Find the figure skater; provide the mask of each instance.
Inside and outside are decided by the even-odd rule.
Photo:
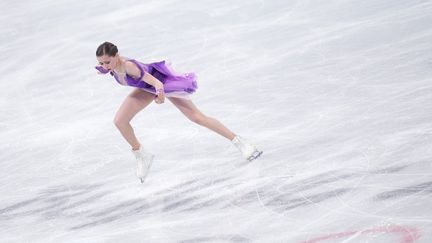
[[[172,103],[190,120],[213,131],[230,140],[240,151],[245,159],[251,161],[259,157],[263,153],[253,145],[248,143],[241,137],[235,134],[214,118],[206,116],[196,107],[189,97],[197,88],[196,77],[194,73],[178,73],[173,70],[170,65],[163,61],[146,64],[119,55],[117,46],[109,42],[104,42],[96,49],[96,56],[99,65],[95,67],[101,74],[110,73],[116,80],[119,84],[134,87],[135,88],[125,99],[118,110],[114,119],[114,123],[122,135],[131,146],[138,164],[136,173],[142,184],[143,183],[155,156],[142,147],[135,134],[130,122],[135,115],[153,101],[158,104],[164,103],[165,97]]]

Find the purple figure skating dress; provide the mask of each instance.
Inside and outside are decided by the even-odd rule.
[[[195,73],[176,73],[168,63],[167,65],[165,60],[147,64],[142,63],[133,59],[126,59],[134,63],[135,63],[141,72],[141,76],[139,78],[135,79],[131,76],[125,73],[118,73],[113,71],[109,71],[100,66],[96,66],[95,68],[104,74],[109,72],[116,80],[119,84],[138,88],[156,95],[156,89],[151,85],[143,81],[142,78],[146,72],[152,75],[164,84],[164,90],[166,97],[173,97],[188,98],[188,96],[196,91],[197,87],[196,77]]]

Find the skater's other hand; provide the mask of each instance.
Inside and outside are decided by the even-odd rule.
[[[157,104],[161,104],[164,103],[165,98],[165,94],[163,90],[164,89],[158,89],[156,93],[155,99],[154,99]]]

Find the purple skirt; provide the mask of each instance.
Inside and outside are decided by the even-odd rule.
[[[164,91],[167,97],[171,96],[186,97],[196,91],[197,87],[196,77],[195,73],[178,73],[173,70],[169,64],[167,65],[165,60],[158,62],[151,63],[147,64],[142,63],[133,59],[127,59],[136,64],[141,71],[141,75],[139,78],[135,79],[131,76],[127,74],[124,78],[127,83],[121,82],[120,77],[115,72],[111,71],[110,73],[116,80],[119,84],[124,85],[135,87],[144,90],[153,94],[157,94],[155,88],[151,85],[143,81],[142,78],[146,72],[150,74],[156,78],[164,84]],[[103,71],[100,67],[96,67],[99,71],[103,73],[108,73]]]

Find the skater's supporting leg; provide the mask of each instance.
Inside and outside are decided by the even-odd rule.
[[[144,109],[147,105],[153,101],[153,95],[140,89],[136,89],[130,93],[125,99],[118,110],[116,114],[114,119],[114,123],[120,131],[122,135],[132,147],[133,150],[139,150],[140,144],[134,133],[134,131],[130,123],[132,119],[140,110]]]
[[[222,124],[222,123],[215,119],[211,117],[204,115],[190,100],[179,98],[171,97],[167,99],[169,99],[188,119],[217,133],[221,135],[230,140],[233,140],[236,135]]]

